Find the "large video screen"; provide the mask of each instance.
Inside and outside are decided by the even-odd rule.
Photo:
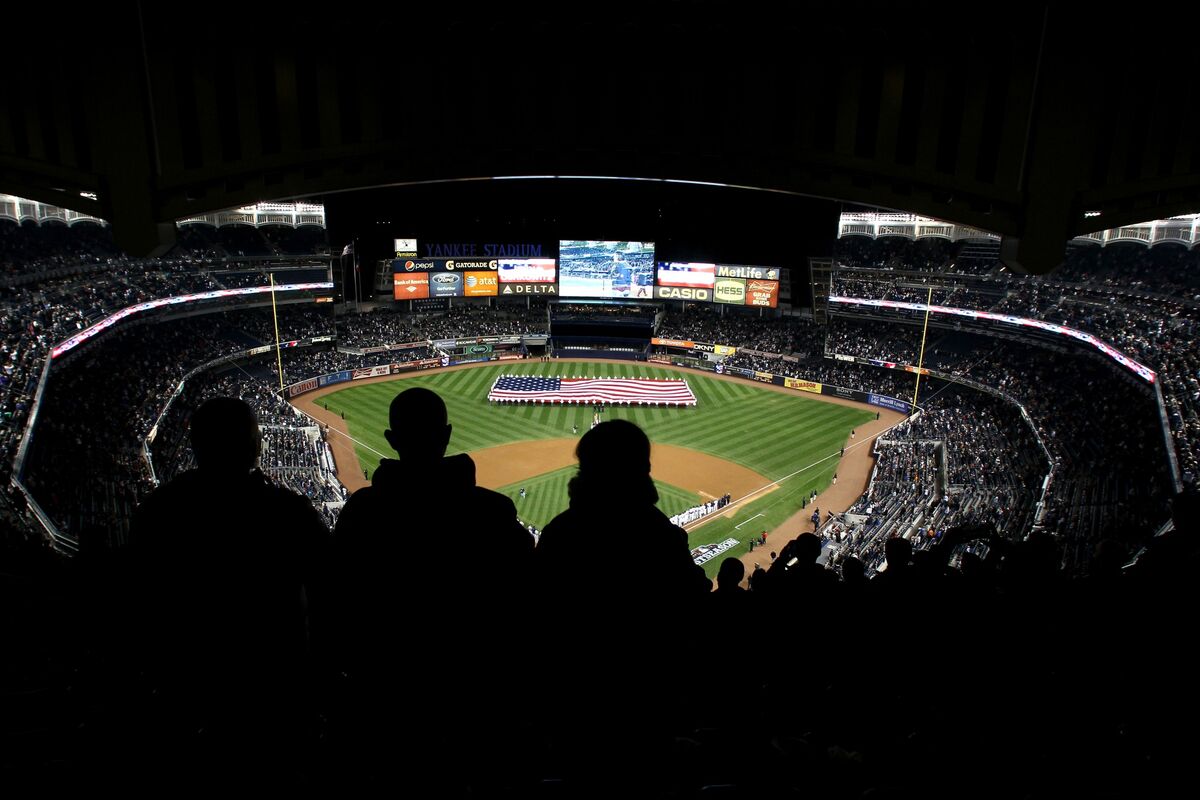
[[[649,299],[653,296],[654,273],[654,242],[590,241],[568,240],[560,242],[559,259],[559,295],[565,297],[586,297],[612,299],[639,298]]]

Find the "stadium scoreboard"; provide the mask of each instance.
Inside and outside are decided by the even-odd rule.
[[[543,256],[542,246],[522,245],[426,245],[426,257],[398,256],[393,262],[394,300],[413,300],[430,298],[552,296],[609,300],[677,300],[763,308],[777,308],[782,270],[778,267],[700,262],[656,261],[653,241],[559,240],[558,259]],[[416,240],[396,240],[397,253],[416,250]]]

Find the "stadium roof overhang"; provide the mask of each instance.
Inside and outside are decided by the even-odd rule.
[[[1188,73],[1187,19],[1143,37],[1098,15],[1076,15],[1067,7],[968,10],[957,4],[897,8],[893,3],[806,8],[795,18],[754,16],[739,3],[640,5],[634,15],[611,9],[601,18],[526,14],[509,8],[449,14],[428,3],[393,20],[341,7],[320,20],[247,7],[234,16],[197,11],[181,26],[172,10],[144,4],[90,9],[67,16],[23,7],[13,28],[45,34],[22,37],[6,60],[7,99],[0,115],[0,190],[111,220],[119,243],[132,253],[149,253],[170,243],[173,221],[255,202],[430,180],[559,175],[672,179],[789,192],[920,214],[1003,235],[1005,258],[1033,272],[1045,272],[1060,262],[1066,240],[1097,228],[1087,213],[1100,211],[1106,228],[1200,209],[1200,109],[1160,75]]]

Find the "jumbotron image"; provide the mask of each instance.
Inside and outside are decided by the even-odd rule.
[[[423,797],[1157,796],[1179,786],[1196,737],[1185,722],[1200,706],[1179,618],[1195,608],[1200,465],[1200,201],[1192,106],[1116,113],[1073,78],[1089,63],[1061,9],[988,21],[977,33],[897,21],[886,36],[815,12],[803,26],[748,33],[730,16],[677,8],[588,46],[567,20],[407,20],[401,34],[351,10],[322,28],[322,53],[294,49],[310,29],[272,18],[268,43],[252,23],[181,30],[159,10],[138,6],[103,65],[69,57],[79,83],[65,89],[36,69],[0,116],[1,570],[9,660],[0,683],[0,772],[12,785],[219,790],[234,784],[319,792],[396,790]],[[605,52],[605,74],[556,56],[553,80],[515,49],[569,41],[579,53]],[[713,31],[751,62],[681,70],[663,47],[683,35],[689,56],[718,50]],[[900,30],[944,44],[891,54]],[[625,42],[642,42],[644,67],[626,66]],[[59,48],[90,47],[85,25]],[[799,62],[755,61],[783,47]],[[1156,85],[1140,71],[1121,85]]]

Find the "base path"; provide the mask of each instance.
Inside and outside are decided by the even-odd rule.
[[[881,410],[880,419],[871,421],[855,429],[855,436],[846,440],[845,450],[837,469],[838,482],[825,488],[807,508],[797,511],[781,525],[768,533],[767,545],[742,555],[741,559],[746,567],[747,581],[755,566],[770,567],[770,551],[778,552],[784,544],[800,534],[813,531],[811,518],[814,508],[820,509],[822,525],[826,521],[829,512],[843,513],[866,491],[874,464],[872,449],[875,439],[904,420],[906,416],[895,411]]]

